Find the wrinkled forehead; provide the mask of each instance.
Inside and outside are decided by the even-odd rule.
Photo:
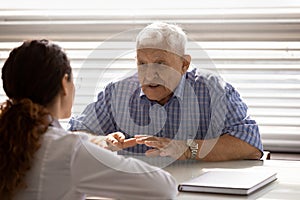
[[[174,48],[175,44],[172,46],[168,44],[164,41],[158,43],[154,41],[152,43],[144,44],[139,44],[141,45],[137,46],[136,51],[142,50],[149,50],[150,52],[150,48],[153,51],[167,52],[170,53],[175,54],[179,56],[180,56],[184,55],[184,51],[180,48]]]
[[[136,54],[137,52],[137,59],[172,59],[178,58],[182,57],[174,53],[163,49],[151,48],[140,48],[142,49],[137,49]]]

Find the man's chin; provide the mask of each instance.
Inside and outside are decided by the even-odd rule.
[[[154,95],[148,94],[145,93],[146,96],[149,100],[154,101],[159,101],[159,98],[158,97]]]

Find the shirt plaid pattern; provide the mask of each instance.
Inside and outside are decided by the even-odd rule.
[[[258,125],[247,113],[248,108],[232,85],[223,81],[222,78],[209,72],[194,69],[184,74],[171,99],[163,106],[154,101],[149,100],[142,92],[136,74],[130,77],[121,81],[109,84],[105,89],[99,93],[97,101],[88,105],[80,115],[70,119],[70,131],[81,130],[103,135],[118,131],[123,132],[128,139],[136,134],[141,134],[178,139],[209,139],[218,137],[226,133],[238,138],[263,151]],[[144,153],[148,148],[144,145],[138,145],[127,150],[137,153]]]

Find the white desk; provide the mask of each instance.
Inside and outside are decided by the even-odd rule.
[[[215,194],[203,193],[198,193],[182,192],[178,193],[177,200],[194,200],[203,199],[207,200],[226,199],[243,199],[280,200],[300,200],[300,161],[272,160],[257,161],[249,160],[245,160],[243,161],[215,162],[182,161],[177,161],[166,167],[164,169],[172,174],[179,183],[200,175],[204,170],[211,169],[241,169],[262,170],[272,170],[277,172],[277,180],[274,182],[248,196],[232,195]],[[104,198],[88,197],[87,199],[106,199]]]
[[[165,168],[165,170],[169,171],[176,179],[178,183],[189,179],[199,175],[203,173],[203,169],[214,169],[218,168],[231,169],[245,169],[249,168],[256,170],[266,169],[276,171],[277,173],[277,180],[258,191],[248,196],[230,195],[215,194],[201,193],[196,193],[180,192],[176,199],[180,200],[209,199],[273,199],[295,199],[300,200],[300,161],[267,160],[261,161],[252,161],[248,160],[246,161],[215,162],[177,162]]]

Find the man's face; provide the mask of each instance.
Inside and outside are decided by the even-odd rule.
[[[164,50],[147,48],[143,49],[137,49],[137,55],[138,75],[140,83],[143,91],[149,100],[154,100],[163,105],[172,97],[174,89],[176,88],[180,81],[182,76],[186,71],[189,64],[186,60],[179,56],[175,54],[168,52]]]

